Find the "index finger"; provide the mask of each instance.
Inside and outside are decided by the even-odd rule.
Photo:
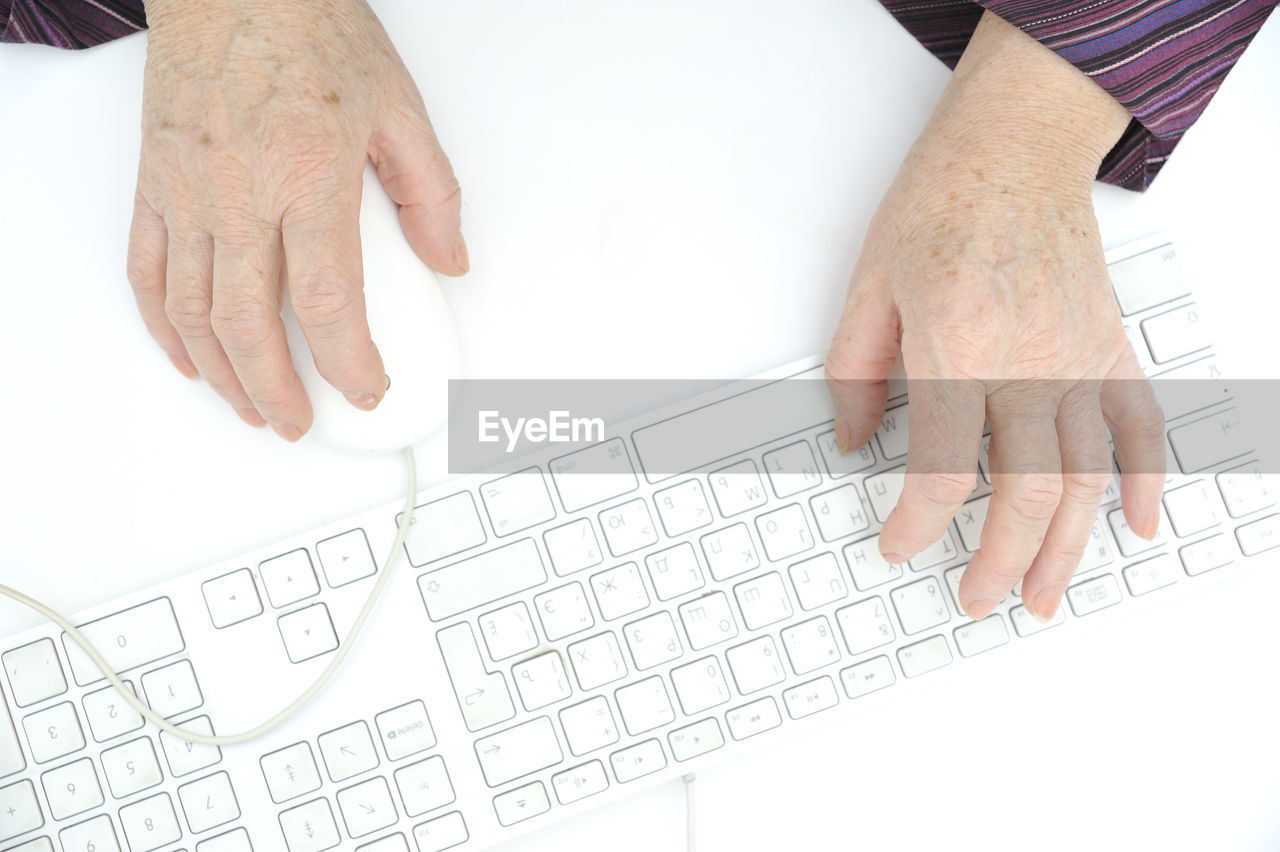
[[[319,374],[357,407],[368,410],[376,407],[387,387],[383,361],[371,338],[366,314],[359,221],[361,184],[361,172],[357,171],[353,180],[347,181],[325,197],[309,199],[297,212],[287,212],[282,221],[282,234],[292,308],[310,349]]]

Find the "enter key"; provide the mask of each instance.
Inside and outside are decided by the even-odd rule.
[[[492,673],[486,671],[473,633],[469,624],[461,623],[438,631],[437,638],[465,724],[470,731],[477,731],[510,719],[515,715],[515,709],[504,677],[500,672]]]

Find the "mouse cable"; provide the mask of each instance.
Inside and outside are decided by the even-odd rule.
[[[345,640],[341,643],[334,657],[311,686],[288,706],[255,728],[236,735],[218,736],[199,734],[187,731],[169,722],[151,710],[127,687],[89,640],[66,618],[48,606],[0,583],[0,593],[36,611],[65,631],[87,655],[126,702],[142,716],[161,730],[186,742],[210,746],[230,746],[252,741],[271,731],[289,719],[314,699],[330,681],[345,661],[387,585],[401,552],[413,519],[414,504],[417,491],[417,471],[412,447],[405,447],[404,453],[407,469],[408,490],[395,541],[383,565],[381,573]]]
[[[685,790],[686,822],[686,852],[695,852],[696,842],[696,814],[695,783],[696,777],[694,773],[688,773],[681,777]]]

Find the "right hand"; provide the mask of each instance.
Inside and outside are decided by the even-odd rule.
[[[422,261],[445,275],[462,275],[469,265],[460,227],[461,190],[429,121],[418,90],[376,17],[362,0],[300,0],[254,4],[217,0],[148,0],[147,15],[150,28],[144,84],[141,154],[127,270],[146,328],[185,376],[201,375],[252,426],[269,423],[281,437],[294,442],[311,427],[312,409],[291,360],[280,315],[285,289],[321,375],[360,409],[374,409],[385,392],[385,372],[365,317],[359,223],[363,166],[371,158],[388,193],[399,206],[404,233]]]

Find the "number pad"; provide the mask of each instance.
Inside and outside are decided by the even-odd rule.
[[[146,852],[178,841],[181,837],[181,829],[168,794],[162,793],[153,797],[122,808],[120,812],[120,820],[130,848],[135,852]]]
[[[121,852],[118,838],[109,816],[103,814],[61,831],[59,837],[63,849],[70,852]],[[51,845],[47,852],[52,852]]]
[[[3,654],[3,666],[8,677],[14,701],[18,707],[26,707],[65,693],[67,689],[67,683],[57,656],[56,646],[50,639],[42,639]]]
[[[92,761],[88,758],[84,758],[43,774],[41,779],[44,787],[51,814],[54,819],[67,819],[104,804],[103,794]]]
[[[104,751],[100,757],[108,785],[114,798],[122,799],[161,783],[163,776],[152,741],[145,736],[123,745]]]
[[[143,728],[144,720],[140,714],[124,701],[115,687],[107,687],[84,696],[82,703],[91,733],[96,741],[105,742],[121,735]],[[133,692],[132,683],[126,681],[125,685]]]
[[[46,763],[82,749],[86,744],[75,708],[70,702],[64,702],[24,718],[23,722],[32,756],[36,763]]]

